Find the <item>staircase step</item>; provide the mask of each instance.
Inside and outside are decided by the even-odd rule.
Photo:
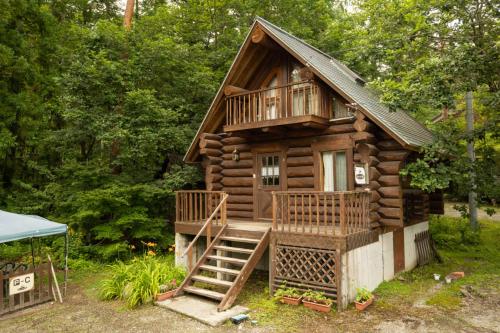
[[[206,257],[213,260],[217,260],[231,263],[235,264],[244,265],[247,261],[247,260],[229,257],[213,255],[210,255]]]
[[[249,249],[236,247],[226,246],[218,245],[213,247],[215,248],[215,249],[229,252],[233,252],[249,254],[253,253],[254,251],[253,249]]]
[[[201,282],[213,285],[221,286],[226,287],[231,287],[233,283],[229,281],[222,280],[215,278],[208,277],[200,275],[194,275],[192,278],[192,280]]]
[[[245,243],[249,243],[256,244],[260,242],[260,239],[247,238],[228,236],[224,236],[220,237],[220,239],[228,241],[239,242]]]
[[[184,291],[190,293],[210,298],[221,301],[223,299],[225,295],[221,293],[214,291],[196,287],[192,286],[184,287]]]
[[[238,275],[240,272],[241,271],[237,270],[225,268],[209,265],[203,265],[199,267],[199,268],[203,270],[216,272],[234,275]]]

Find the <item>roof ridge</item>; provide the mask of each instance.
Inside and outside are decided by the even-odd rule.
[[[346,65],[344,63],[323,51],[312,45],[300,38],[286,31],[280,27],[274,24],[259,16],[256,16],[254,21],[262,21],[262,23],[269,25],[283,33],[296,40],[326,57],[335,63],[339,69],[346,73],[349,77],[354,77],[355,81],[357,79],[367,82],[360,75],[351,69]]]

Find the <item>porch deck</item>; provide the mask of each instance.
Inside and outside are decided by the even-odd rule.
[[[195,274],[200,270],[207,269],[217,272],[239,274],[233,281],[227,282],[210,279],[213,283],[229,286],[229,291],[225,294],[217,294],[217,299],[221,300],[220,308],[225,309],[233,302],[251,272],[266,249],[269,249],[269,289],[272,294],[285,280],[289,285],[302,290],[318,290],[338,302],[341,298],[342,255],[347,251],[374,242],[378,239],[378,233],[370,229],[369,218],[369,203],[370,193],[365,191],[335,192],[273,192],[272,220],[259,221],[227,218],[227,193],[218,191],[177,191],[177,213],[175,225],[175,233],[182,234],[195,235],[189,245],[183,252],[182,256],[186,255],[190,275],[183,286],[184,290],[211,297],[215,296],[199,289],[189,287],[192,281],[208,280]],[[203,255],[198,259],[192,260],[194,244],[199,240],[200,236],[206,237],[203,241],[206,245]],[[217,251],[242,252],[249,255],[248,259],[241,259],[239,255],[232,256],[220,255]],[[256,249],[248,249],[234,243],[257,243]],[[207,263],[216,261],[217,266],[208,266]],[[237,266],[245,264],[241,271],[236,271]]]

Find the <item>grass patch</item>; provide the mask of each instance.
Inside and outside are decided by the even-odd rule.
[[[435,239],[448,240],[438,243],[438,250],[443,259],[443,263],[433,263],[401,274],[392,281],[382,283],[375,291],[378,299],[377,306],[388,307],[412,303],[420,297],[424,297],[430,293],[425,303],[434,306],[448,310],[453,310],[460,307],[463,299],[461,289],[469,286],[476,290],[500,290],[500,247],[498,243],[500,239],[500,223],[489,220],[480,220],[481,230],[477,235],[478,240],[472,244],[460,244],[456,246],[451,246],[449,239],[460,239],[464,229],[464,221],[459,218],[444,217],[431,219],[431,230]],[[432,288],[440,283],[433,279],[434,272],[440,274],[443,281],[447,274],[456,271],[465,271],[465,277],[450,284],[444,284],[433,292]]]

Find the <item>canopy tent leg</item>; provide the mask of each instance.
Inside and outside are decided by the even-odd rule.
[[[65,262],[64,281],[64,292],[63,290],[64,296],[66,296],[67,286],[68,268],[68,260],[69,244],[69,240],[68,233],[66,230],[65,237]]]
[[[33,237],[30,238],[31,250],[32,260],[33,270],[35,267],[34,251]]]

